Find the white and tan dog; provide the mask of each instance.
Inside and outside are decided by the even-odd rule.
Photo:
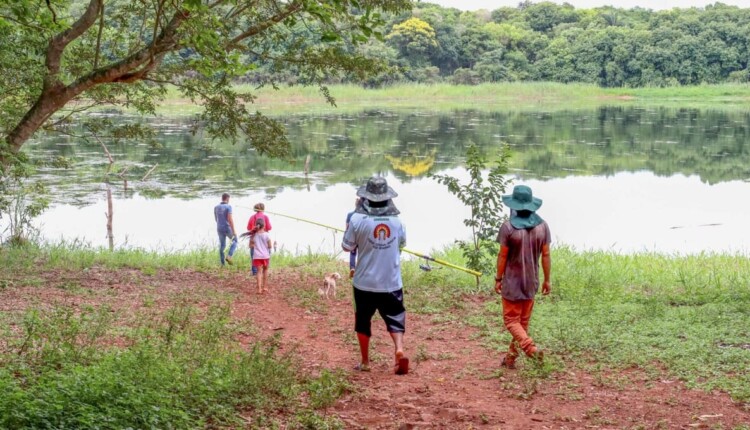
[[[331,273],[327,273],[324,277],[323,287],[318,290],[319,294],[327,298],[334,297],[336,296],[336,281],[341,279],[341,275],[336,272]]]

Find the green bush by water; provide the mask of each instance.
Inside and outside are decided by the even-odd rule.
[[[249,260],[246,255],[236,259],[236,265],[219,268],[217,250],[213,248],[201,248],[172,251],[149,251],[136,248],[111,251],[101,248],[86,246],[76,242],[40,246],[32,244],[20,247],[0,247],[0,256],[7,264],[6,271],[34,271],[37,267],[84,270],[96,266],[100,266],[113,269],[124,268],[132,268],[151,273],[160,270],[189,269],[201,271],[223,270],[227,272],[249,270]],[[274,252],[272,257],[275,268],[302,266],[312,261],[327,261],[334,257],[316,254],[309,252],[297,255],[284,251]]]

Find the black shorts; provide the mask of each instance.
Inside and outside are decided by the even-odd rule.
[[[393,333],[401,333],[405,332],[405,323],[406,313],[403,303],[403,289],[391,292],[374,292],[364,291],[353,287],[353,292],[355,311],[355,331],[367,336],[371,336],[371,320],[376,310],[377,310],[384,321],[388,332]]]

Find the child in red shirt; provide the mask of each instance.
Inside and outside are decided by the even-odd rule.
[[[270,232],[271,228],[271,224],[268,216],[264,213],[265,207],[264,203],[260,202],[255,204],[253,208],[255,214],[251,216],[248,222],[247,229],[250,233],[250,244],[254,243],[253,242],[253,237],[256,231],[256,222],[259,218],[264,220],[265,228],[264,227],[265,232]],[[257,268],[254,266],[252,266],[252,274],[254,277],[257,273]],[[250,251],[251,257],[251,261],[253,260],[254,250],[251,245]]]

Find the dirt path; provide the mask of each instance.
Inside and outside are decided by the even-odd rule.
[[[290,270],[273,272],[271,294],[258,297],[244,271],[221,275],[187,270],[144,274],[137,270],[122,269],[117,271],[93,268],[84,272],[48,271],[33,279],[19,275],[7,281],[12,287],[0,290],[0,312],[19,312],[29,307],[107,305],[130,314],[146,307],[150,310],[169,307],[176,297],[199,304],[213,295],[229,293],[233,297],[232,312],[234,317],[251,323],[253,330],[242,337],[243,342],[280,334],[282,349],[299,352],[304,370],[314,374],[324,369],[344,371],[354,388],[326,412],[340,417],[348,429],[458,429],[481,428],[506,429],[679,429],[683,428],[738,429],[750,425],[750,411],[733,403],[726,394],[689,390],[681,382],[645,375],[641,370],[617,371],[605,376],[574,370],[574,365],[545,379],[531,378],[521,370],[503,371],[499,366],[499,354],[485,349],[473,330],[458,322],[436,322],[433,317],[410,313],[407,322],[406,346],[412,362],[410,375],[398,376],[391,374],[392,345],[377,315],[373,322],[373,370],[368,373],[354,372],[351,367],[359,360],[354,332],[349,281],[343,280],[337,300],[325,301],[314,292],[322,280]]]
[[[340,286],[338,299],[327,302],[317,297],[307,306],[300,306],[293,286],[308,285],[313,291],[319,282],[288,272],[274,275],[272,281],[275,288],[269,296],[257,296],[242,278],[231,284],[238,296],[233,309],[235,317],[254,321],[261,337],[280,331],[285,347],[299,350],[307,370],[314,371],[324,368],[348,372],[355,389],[337,402],[329,413],[339,416],[349,428],[440,428],[567,429],[590,428],[612,429],[629,428],[732,428],[750,424],[750,413],[732,402],[726,394],[689,390],[678,381],[648,377],[636,369],[604,378],[575,371],[562,372],[542,380],[522,376],[520,370],[504,371],[499,367],[499,355],[484,348],[474,338],[475,332],[459,323],[436,323],[428,316],[409,314],[405,339],[412,362],[411,373],[405,377],[391,374],[392,346],[382,322],[376,317],[373,321],[374,366],[371,373],[354,372],[351,368],[358,360],[356,341],[352,331],[353,321],[349,285]]]

